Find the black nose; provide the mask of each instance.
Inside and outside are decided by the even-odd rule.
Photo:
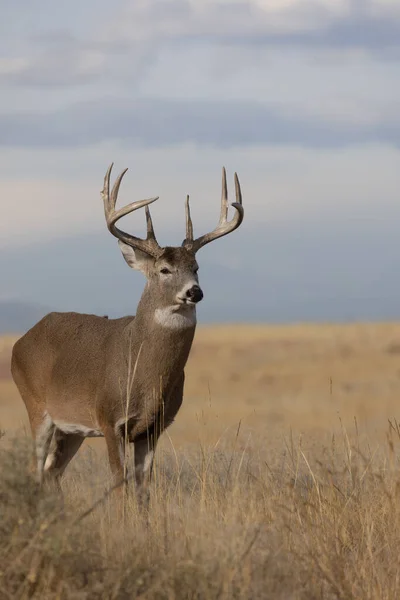
[[[189,300],[195,303],[201,301],[203,297],[203,293],[201,289],[198,285],[193,285],[188,291],[187,289],[186,295]]]

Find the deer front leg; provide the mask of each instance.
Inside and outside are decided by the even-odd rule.
[[[149,503],[149,484],[151,480],[153,465],[154,455],[158,439],[163,432],[173,421],[182,403],[183,397],[184,378],[184,373],[182,372],[174,389],[166,405],[147,431],[133,440],[134,446],[135,477],[137,493],[139,502],[147,508]]]
[[[113,427],[105,427],[103,431],[108,453],[109,461],[113,479],[113,483],[115,486],[119,485],[121,486],[124,480],[124,462],[123,441],[120,435],[116,433]]]
[[[135,477],[137,497],[140,505],[144,508],[148,508],[149,502],[149,486],[151,479],[156,441],[154,435],[150,434],[147,436],[139,439],[134,442],[134,451]]]

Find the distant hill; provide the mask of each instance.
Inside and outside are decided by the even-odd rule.
[[[15,333],[23,333],[49,312],[49,309],[45,307],[29,303],[18,301],[6,300],[8,301],[0,301],[0,334]]]
[[[316,227],[316,222],[302,222],[301,227],[295,222],[265,224],[246,233],[246,226],[220,242],[206,246],[199,255],[200,277],[204,298],[198,309],[199,324],[244,322],[251,323],[287,323],[310,321],[348,322],[356,321],[400,320],[400,280],[396,275],[400,261],[400,245],[398,241],[398,221],[343,218],[340,214],[337,219]],[[13,297],[18,302],[0,302],[0,332],[24,331],[50,310],[83,312],[114,317],[135,313],[146,280],[142,275],[129,269],[121,257],[116,241],[110,236],[102,234],[82,234],[69,238],[52,240],[28,246],[19,246],[0,253],[1,292]],[[170,240],[179,240],[181,233],[169,231]]]

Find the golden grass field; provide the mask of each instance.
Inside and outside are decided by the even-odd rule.
[[[184,406],[158,446],[149,515],[139,514],[133,492],[126,501],[124,522],[118,515],[113,496],[103,496],[110,479],[102,440],[87,441],[66,472],[63,483],[64,500],[52,491],[44,496],[27,470],[30,448],[29,429],[25,410],[7,370],[14,336],[0,339],[0,427],[4,432],[0,445],[0,598],[91,598],[212,599],[216,598],[317,599],[400,599],[400,428],[400,323],[381,324],[199,327],[187,369]],[[103,500],[87,517],[79,518],[99,498]]]

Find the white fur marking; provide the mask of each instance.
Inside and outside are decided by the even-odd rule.
[[[42,481],[43,467],[46,453],[51,440],[51,436],[54,428],[54,424],[49,414],[46,411],[43,415],[43,420],[37,431],[36,438],[36,444],[35,442],[36,449],[37,465],[37,469],[40,483]]]
[[[183,307],[177,310],[176,306],[172,306],[161,309],[156,309],[154,316],[155,322],[163,327],[171,329],[184,329],[192,327],[197,323],[195,306]]]
[[[118,419],[115,425],[114,429],[117,434],[119,434],[122,427],[123,426],[125,427],[126,420],[129,419],[129,415],[127,418],[125,417]]]
[[[154,451],[151,450],[146,454],[145,459],[143,465],[143,472],[146,473],[151,467],[153,460],[154,455]]]
[[[135,413],[130,413],[126,416],[124,416],[117,420],[117,421],[114,427],[114,430],[117,435],[121,435],[122,432],[125,436],[125,432],[126,422],[135,417]],[[129,435],[129,426],[128,428],[128,437]]]
[[[69,434],[79,435],[83,437],[102,437],[103,433],[99,429],[93,428],[89,428],[80,424],[68,423],[58,421],[54,421],[56,427],[64,433]]]
[[[53,453],[49,453],[45,461],[44,470],[47,471],[51,468],[54,463],[55,459],[55,454]]]

